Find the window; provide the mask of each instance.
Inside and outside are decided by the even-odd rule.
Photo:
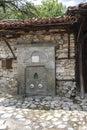
[[[3,59],[2,62],[2,68],[5,69],[12,69],[12,58],[8,59]]]

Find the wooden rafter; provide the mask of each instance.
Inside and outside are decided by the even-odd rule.
[[[10,50],[13,56],[13,59],[17,60],[15,59],[17,59],[9,43],[6,39],[7,38],[2,37],[3,40],[6,44]]]

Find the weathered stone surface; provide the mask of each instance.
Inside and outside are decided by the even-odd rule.
[[[62,58],[66,57],[67,59],[68,53],[68,34],[66,33],[60,34],[56,32],[63,31],[65,30],[53,29],[49,29],[49,32],[45,31],[47,30],[35,31],[36,32],[31,31],[27,33],[19,38],[13,39],[8,39],[8,42],[11,44],[13,51],[17,57],[18,58],[19,56],[17,52],[17,47],[16,43],[20,41],[21,42],[25,44],[27,41],[30,45],[33,42],[41,43],[42,42],[54,42],[56,45],[56,50],[55,54],[56,60],[56,78],[59,82],[57,83],[56,92],[57,95],[66,95],[68,97],[72,97],[76,95],[75,91],[77,90],[73,89],[75,90],[70,89],[76,86],[71,80],[71,84],[73,84],[69,86],[68,81],[65,81],[65,85],[64,82],[58,80],[67,79],[75,79],[75,60],[73,59],[62,60],[58,60],[58,58]],[[0,86],[7,86],[10,90],[17,87],[18,86],[17,81],[17,64],[18,64],[16,60],[13,60],[12,65],[12,69],[7,70],[9,69],[2,68],[2,60],[0,60]],[[12,58],[12,55],[7,46],[5,45],[3,41],[0,41],[0,58]],[[70,43],[71,41],[70,48],[70,52],[71,52],[70,56],[73,57],[75,56],[74,36],[72,33],[70,36]],[[21,60],[23,57],[23,55],[21,55]],[[68,90],[70,92],[67,94]]]
[[[39,96],[52,95],[50,96],[55,95],[55,51],[54,46],[48,46],[47,43],[42,43],[42,46],[38,44],[33,44],[32,46],[26,45],[25,47],[24,43],[22,46],[18,46],[18,78],[18,85],[19,83],[18,89],[18,93],[22,95],[24,94],[30,96]]]

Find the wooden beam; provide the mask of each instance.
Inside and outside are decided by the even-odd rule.
[[[73,79],[55,79],[58,81],[68,81],[69,82],[70,81],[75,82],[77,80]]]
[[[71,57],[69,58],[65,57],[57,58],[56,56],[56,60],[65,60],[72,59],[70,60],[75,59],[75,57]]]
[[[84,89],[84,84],[83,71],[82,57],[82,51],[83,39],[82,41],[83,35],[82,35],[84,27],[85,20],[82,16],[82,21],[80,26],[77,38],[77,41],[79,45],[79,68],[80,80],[80,84],[81,94],[81,98],[84,98],[85,94]]]
[[[2,38],[3,40],[6,44],[10,50],[12,54],[14,59],[16,60],[17,59],[9,43],[3,36]]]
[[[82,16],[82,21],[80,26],[77,38],[77,41],[79,41],[80,37],[84,27],[85,20]]]
[[[81,93],[81,98],[84,98],[84,82],[83,75],[83,71],[82,58],[82,43],[80,43],[79,46],[79,65],[80,77],[80,81]]]
[[[70,33],[68,33],[68,59],[70,59]]]

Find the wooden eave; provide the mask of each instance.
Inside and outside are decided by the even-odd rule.
[[[3,29],[1,27],[0,32],[0,37],[4,36],[5,38],[7,34],[8,36],[9,34],[8,38],[12,37],[16,38],[14,37],[20,37],[20,35],[25,35],[23,34],[30,32],[31,31],[35,31],[46,30],[49,34],[49,30],[51,29],[55,29],[53,30],[58,29],[60,30],[59,31],[58,33],[60,33],[64,31],[64,32],[68,32],[69,28],[70,29],[72,33],[73,31],[73,27],[76,23],[77,22],[74,23],[68,22],[66,23],[59,23],[51,24],[53,23],[49,24],[44,24],[34,25],[22,27],[18,27],[12,28],[14,27],[10,28],[12,27]],[[60,31],[62,28],[64,30]]]

